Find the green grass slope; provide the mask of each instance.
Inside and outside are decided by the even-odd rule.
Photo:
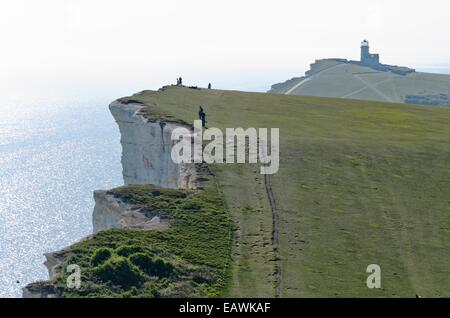
[[[197,118],[198,105],[202,105],[206,112],[209,127],[251,127],[280,128],[280,171],[270,178],[278,221],[274,222],[274,212],[269,201],[264,177],[259,172],[259,164],[210,164],[213,173],[204,193],[195,194],[178,191],[163,194],[162,198],[155,198],[151,187],[129,187],[114,192],[151,207],[155,205],[171,217],[171,227],[167,230],[148,232],[115,230],[97,234],[93,239],[73,245],[66,259],[83,264],[89,269],[83,274],[89,285],[73,296],[204,296],[261,297],[380,297],[449,296],[450,258],[450,109],[353,100],[172,87],[167,87],[159,91],[145,91],[129,98],[144,104],[146,115],[164,120],[192,122]],[[125,258],[132,262],[136,257],[118,255],[118,250],[137,244],[151,258],[161,258],[175,269],[168,277],[147,274],[135,261],[128,272],[138,273],[139,280],[135,287],[121,287],[120,283],[104,276],[93,259],[99,248],[109,248],[113,255],[107,266],[114,268]],[[366,284],[368,264],[379,264],[382,271],[381,289],[367,289]],[[278,241],[273,239],[273,232],[279,233]],[[232,229],[232,246],[230,242],[230,225]]]
[[[349,100],[292,96],[170,87],[158,92],[144,92],[132,98],[147,104],[147,114],[159,114],[191,122],[196,119],[198,105],[202,105],[207,113],[208,126],[221,128],[232,127],[280,127],[281,161],[279,173],[270,177],[280,219],[279,223],[281,262],[281,297],[306,296],[399,296],[412,297],[416,294],[427,296],[450,296],[448,287],[450,255],[450,143],[450,109]],[[263,181],[257,165],[213,165],[214,170],[235,224],[234,264],[229,296],[274,296],[276,280],[274,247],[271,240],[272,230],[272,214]],[[366,287],[366,267],[374,262],[382,267],[382,290],[371,290]]]
[[[333,60],[321,60],[312,65],[310,81],[306,82],[289,93],[293,95],[333,97],[401,103],[450,106],[450,75],[435,74],[416,72],[405,75],[400,75],[389,72],[383,72],[374,70],[368,67],[353,64],[333,62]],[[269,92],[284,94],[297,85],[304,78],[296,78],[283,83],[275,84]],[[330,67],[330,66],[340,65],[337,67]]]

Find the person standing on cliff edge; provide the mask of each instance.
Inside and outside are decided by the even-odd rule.
[[[202,107],[203,106],[199,106],[199,110],[198,115],[199,113],[199,118],[202,122],[202,127],[205,127],[206,123],[206,115]]]

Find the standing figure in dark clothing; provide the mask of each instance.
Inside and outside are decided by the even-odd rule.
[[[208,89],[211,89],[211,83],[208,84]]]
[[[199,106],[199,118],[202,122],[202,127],[205,127],[206,123],[206,115],[202,107],[203,106]]]
[[[179,80],[179,84],[181,87],[182,83],[182,77],[180,77]]]

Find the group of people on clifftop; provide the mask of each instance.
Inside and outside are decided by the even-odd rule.
[[[180,77],[176,79],[176,84],[177,86],[181,86],[183,85],[183,81],[181,75]],[[210,89],[212,88],[211,82],[210,84],[209,82],[207,88]],[[197,86],[194,87],[197,88]]]
[[[198,116],[202,123],[202,127],[206,127],[206,114],[203,109],[202,106],[199,106]],[[178,86],[182,86],[182,78],[181,75],[178,79],[177,77],[176,85]],[[211,89],[212,87],[211,83],[208,84],[208,89]]]

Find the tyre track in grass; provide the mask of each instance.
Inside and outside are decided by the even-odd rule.
[[[270,175],[266,173],[264,176],[264,181],[267,194],[270,203],[272,214],[272,221],[273,225],[272,234],[272,244],[274,249],[275,259],[275,297],[279,298],[282,296],[281,285],[282,274],[281,267],[281,263],[279,243],[279,216],[274,197],[270,180]]]

